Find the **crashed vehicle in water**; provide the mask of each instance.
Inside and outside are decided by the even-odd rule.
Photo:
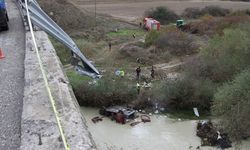
[[[136,116],[136,111],[134,109],[126,107],[120,106],[113,106],[109,107],[105,108],[105,107],[99,110],[99,113],[104,116],[110,117],[112,119],[110,120],[114,120],[118,123],[124,124],[129,121],[134,119]]]

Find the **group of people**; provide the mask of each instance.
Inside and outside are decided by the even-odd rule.
[[[136,67],[136,72],[138,82],[140,80],[141,72],[141,70],[140,65],[137,69]],[[155,73],[154,66],[152,66],[151,71],[151,78],[154,79],[155,77]]]
[[[136,67],[136,71],[137,81],[141,80],[140,79],[141,73],[141,70],[140,65],[137,69]],[[155,77],[155,71],[153,66],[152,65],[151,72],[151,78],[154,79]],[[139,82],[137,82],[136,87],[137,87],[137,91],[138,95],[140,94],[141,84],[140,86]],[[151,87],[151,83],[149,86],[149,84],[146,80],[144,83],[144,87]]]

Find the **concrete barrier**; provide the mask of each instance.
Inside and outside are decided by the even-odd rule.
[[[58,128],[56,122],[55,116],[52,109],[39,66],[38,61],[31,37],[30,32],[26,32],[26,43],[25,66],[25,83],[23,103],[23,108],[21,130],[21,150],[60,150],[64,149]],[[96,149],[95,143],[93,142],[92,137],[87,128],[85,119],[82,116],[78,104],[68,80],[64,72],[60,61],[56,54],[55,50],[50,42],[46,33],[42,31],[36,31],[35,34],[43,65],[46,72],[49,85],[52,91],[52,94],[56,102],[56,106],[58,110],[67,141],[70,146],[71,150],[88,150]]]

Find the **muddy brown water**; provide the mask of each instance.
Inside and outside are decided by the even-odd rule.
[[[81,107],[82,114],[83,114],[87,122],[87,125],[99,150],[162,150],[195,150],[200,144],[200,140],[195,134],[196,120],[185,120],[171,119],[164,115],[155,115],[151,116],[151,123],[141,123],[133,127],[128,124],[123,125],[115,123],[108,118],[104,118],[102,122],[99,122],[95,124],[90,120],[94,117],[99,116],[98,109],[85,107]],[[240,149],[245,150],[250,150],[250,141],[246,141],[248,142],[244,142]],[[218,148],[210,147],[201,147],[201,150],[215,150]],[[231,148],[230,150],[235,148]]]

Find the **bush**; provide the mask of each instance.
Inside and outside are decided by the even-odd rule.
[[[103,79],[98,80],[96,84],[88,84],[88,81],[84,84],[82,84],[77,87],[72,87],[74,88],[74,92],[78,100],[78,101],[81,106],[87,106],[100,107],[105,106],[118,105],[127,104],[136,99],[136,89],[133,87],[126,84],[127,83],[122,80],[117,78],[116,80],[101,78]]]
[[[221,124],[224,129],[233,137],[237,140],[239,139],[246,138],[250,136],[250,129],[249,131],[250,123],[250,119],[249,121],[250,115],[250,81],[250,70],[246,70],[248,71],[244,71],[238,75],[236,77],[233,81],[225,84],[221,87],[219,88],[217,93],[215,95],[212,111],[215,116],[219,116],[221,119]]]
[[[180,17],[171,10],[165,7],[161,6],[154,8],[153,10],[152,8],[144,12],[145,17],[151,17],[159,21],[160,21],[161,24],[168,24],[176,21],[176,20]]]
[[[207,15],[213,16],[216,17],[225,16],[229,14],[231,10],[223,8],[216,6],[206,6],[205,8],[201,9],[193,7],[189,8],[186,8],[182,14],[182,16],[188,18],[192,18],[196,19],[202,16]]]
[[[248,9],[244,10],[239,10],[235,11],[230,14],[232,16],[239,16],[246,15],[250,16],[250,10]]]
[[[155,44],[156,41],[160,35],[160,32],[156,30],[153,30],[149,31],[149,32],[146,36],[145,40],[145,44],[146,46],[150,46],[154,44]]]
[[[199,21],[193,22],[188,24],[190,27],[190,31],[197,31],[198,34],[203,35],[209,36],[211,37],[215,35],[216,34],[223,35],[223,30],[227,28],[231,28],[236,27],[241,23],[244,23],[249,21],[249,17],[247,15],[231,16],[227,16],[222,18],[214,17],[213,17],[209,15],[206,15],[200,18],[202,19]]]
[[[223,8],[216,6],[207,6],[201,10],[201,12],[203,15],[208,14],[212,16],[218,17],[219,16],[225,16],[230,13],[230,10],[228,9]]]
[[[166,98],[165,96],[165,102],[168,107],[168,108],[176,110],[183,110],[192,109],[193,107],[197,107],[202,111],[206,111],[210,110],[211,101],[213,97],[214,89],[214,85],[211,81],[207,80],[200,80],[194,79],[188,76],[185,76],[185,77],[181,79],[177,79],[176,81],[170,80],[172,81],[167,81],[165,89]]]
[[[214,65],[210,65],[211,73],[209,78],[217,82],[222,82],[230,80],[239,72],[245,69],[250,66],[250,59],[249,61],[250,53],[250,26],[247,24],[242,24],[244,25],[240,25],[237,29],[228,29],[224,31],[224,35],[223,37],[217,36],[213,38],[210,42],[209,46],[201,51],[202,58],[205,62],[207,64],[212,64]]]
[[[157,49],[161,50],[163,52],[170,52],[170,54],[178,56],[190,54],[194,53],[198,49],[198,45],[194,43],[194,39],[192,35],[183,32],[177,31],[169,31],[171,32],[167,32],[159,36],[155,43]]]
[[[191,8],[186,8],[182,14],[183,17],[188,18],[192,18],[196,19],[202,16],[203,15],[200,9],[195,7],[189,7]]]

